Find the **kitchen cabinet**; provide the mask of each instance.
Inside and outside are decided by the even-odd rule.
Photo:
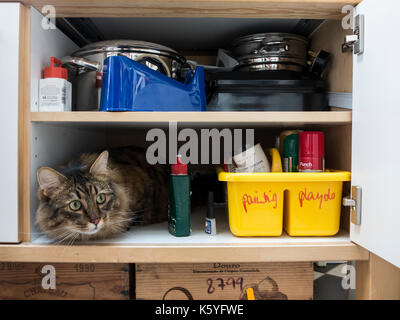
[[[360,1],[213,1],[135,1],[120,2],[117,6],[110,1],[22,1],[21,5],[14,4],[25,18],[19,20],[23,33],[15,33],[13,37],[19,40],[19,64],[26,68],[14,75],[19,83],[20,113],[10,120],[20,135],[18,141],[10,142],[12,148],[18,151],[19,166],[12,171],[18,178],[17,205],[9,209],[19,220],[19,234],[15,241],[5,239],[0,241],[11,243],[0,245],[0,261],[172,263],[220,262],[317,261],[358,260],[359,298],[384,297],[376,293],[380,280],[390,278],[397,279],[400,265],[399,236],[396,228],[399,224],[399,205],[396,200],[396,182],[400,180],[392,159],[398,158],[396,121],[398,117],[396,87],[397,65],[389,62],[395,60],[396,50],[383,50],[380,43],[391,43],[387,30],[397,30],[399,23],[395,16],[400,7],[395,1],[381,1],[365,0],[357,6],[356,13],[365,15],[365,45],[363,54],[341,53],[341,44],[348,31],[341,29],[342,6],[357,5]],[[179,241],[163,236],[159,230],[149,227],[120,239],[76,246],[54,246],[37,237],[34,221],[36,206],[36,170],[39,166],[60,164],[65,159],[81,151],[140,140],[146,128],[165,125],[167,121],[175,121],[184,126],[253,127],[260,132],[260,136],[292,127],[314,128],[325,131],[327,139],[327,162],[336,169],[352,170],[352,184],[362,188],[361,225],[351,223],[348,209],[342,209],[342,229],[335,237],[295,238],[284,236],[277,238],[235,238],[227,230],[212,241],[204,237],[190,237]],[[311,46],[332,51],[334,58],[329,78],[330,91],[343,94],[353,93],[353,110],[336,108],[327,112],[274,112],[162,113],[158,112],[112,113],[89,112],[41,113],[35,111],[35,83],[41,75],[39,71],[51,55],[63,56],[73,51],[76,46],[66,37],[54,30],[44,30],[38,27],[42,18],[38,13],[44,5],[54,5],[58,17],[138,17],[165,18],[194,17],[199,19],[216,18],[296,18],[327,19],[326,23],[313,33]],[[44,48],[43,41],[51,34],[49,45]],[[17,105],[15,92],[11,97]],[[393,291],[400,291],[399,284]]]

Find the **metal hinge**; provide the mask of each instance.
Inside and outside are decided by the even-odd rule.
[[[349,35],[345,36],[344,42],[342,46],[342,51],[345,52],[349,50],[353,49],[354,54],[362,54],[364,51],[364,15],[360,14],[354,17],[354,30],[352,35]]]
[[[351,197],[344,197],[343,200],[343,206],[347,207],[351,207],[351,221],[353,224],[360,225],[361,223],[361,211],[362,195],[362,191],[361,187],[357,186],[352,186]]]

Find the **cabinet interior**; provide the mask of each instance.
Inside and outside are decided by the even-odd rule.
[[[44,242],[49,241],[41,236],[35,225],[35,219],[37,204],[36,192],[38,187],[36,176],[37,169],[43,166],[56,167],[65,164],[66,159],[71,159],[83,152],[97,151],[115,147],[132,145],[146,149],[152,142],[146,142],[146,134],[150,128],[161,128],[167,133],[169,128],[166,124],[142,127],[134,124],[122,126],[118,124],[108,125],[106,129],[102,124],[82,124],[78,127],[74,124],[58,124],[32,123],[31,182],[31,227],[32,233],[31,240],[38,242]],[[237,238],[231,235],[229,231],[225,211],[223,187],[222,183],[217,182],[216,172],[218,165],[209,165],[194,164],[188,166],[192,177],[192,211],[191,218],[193,223],[192,227],[196,236],[186,240],[189,244],[203,241],[219,243],[226,241],[235,243],[247,242],[278,241],[271,238],[261,238],[250,240],[250,238]],[[283,127],[270,127],[246,125],[236,126],[230,128],[238,128],[255,129],[255,143],[259,142],[265,149],[275,146],[277,137],[283,129],[321,130],[325,133],[326,154],[326,167],[330,169],[343,170],[350,170],[351,156],[351,125],[332,125],[328,126],[310,125]],[[162,225],[152,225],[144,227],[133,227],[128,234],[115,239],[104,241],[128,243],[148,241],[152,244],[151,235],[153,231],[158,237],[156,241],[175,243],[174,237],[168,235],[166,223]],[[219,234],[210,240],[202,231],[205,217],[207,188],[213,188],[217,185],[215,195],[217,206],[218,222],[220,224],[221,238]],[[349,222],[347,210],[342,210],[341,225],[342,232],[332,239],[344,238],[348,239]],[[286,241],[293,242],[306,239],[300,238],[280,237]],[[345,183],[343,191],[344,196],[349,193],[349,184]],[[198,130],[208,126],[198,125],[190,127]],[[189,126],[178,125],[178,131]],[[213,126],[209,128],[221,129],[225,127]],[[141,239],[136,239],[138,234]]]
[[[283,32],[299,34],[309,36],[324,21],[316,19],[284,19],[262,18],[205,18],[193,17],[189,18],[143,17],[123,17],[105,18],[94,17],[90,18],[60,18],[56,19],[57,26],[74,40],[80,46],[92,42],[105,40],[128,39],[158,43],[182,52],[187,51],[216,51],[219,47],[228,49],[234,39],[245,35],[266,32]]]
[[[256,33],[273,32],[284,32],[298,34],[308,37],[310,41],[309,49],[314,51],[325,50],[331,53],[332,59],[328,74],[329,91],[336,92],[352,92],[352,52],[342,53],[341,48],[345,35],[351,32],[342,28],[341,20],[301,19],[243,18],[161,18],[157,17],[143,18],[61,18],[57,19],[57,26],[74,41],[76,46],[82,46],[91,42],[118,39],[132,39],[157,43],[168,46],[182,53],[188,59],[196,60],[201,64],[214,64],[218,48],[229,49],[232,41],[238,37]]]
[[[74,39],[75,44],[66,37],[56,37],[50,49],[39,47],[38,43],[31,42],[31,51],[36,52],[31,58],[31,68],[43,68],[51,55],[69,55],[71,49],[85,44],[84,40],[95,41],[120,38],[151,41],[170,46],[185,55],[188,59],[195,60],[202,64],[214,64],[218,47],[227,46],[235,37],[251,33],[276,31],[283,32],[298,32],[310,37],[310,49],[315,50],[325,50],[330,52],[333,57],[328,76],[329,91],[349,93],[352,87],[352,53],[341,53],[341,46],[345,32],[341,27],[340,20],[268,19],[193,18],[90,18],[91,33]],[[130,123],[77,122],[62,123],[31,122],[30,177],[30,241],[39,243],[46,242],[41,236],[34,223],[37,204],[37,189],[36,170],[42,166],[55,166],[60,165],[79,153],[127,145],[146,146],[145,135],[149,128],[161,126],[165,129],[168,124]],[[288,125],[282,124],[270,125],[254,124],[250,123],[235,124],[228,127],[255,128],[256,139],[265,148],[275,146],[275,136],[285,129],[298,128],[308,130],[321,130],[326,134],[326,168],[351,171],[351,123],[322,125],[317,123],[302,125]],[[221,206],[222,231],[221,238],[217,235],[212,241],[199,231],[203,227],[205,211],[200,205],[195,211],[196,218],[192,218],[195,230],[194,237],[188,237],[187,243],[245,243],[315,241],[315,238],[292,238],[283,236],[279,238],[237,238],[231,235],[227,228],[227,219]],[[158,236],[162,230],[160,226],[147,226],[138,231],[134,230],[122,238],[108,240],[112,243],[163,243],[167,241],[174,243],[180,241],[171,236],[167,239]],[[326,238],[322,241],[348,241],[349,220],[348,211],[342,209],[341,226],[342,230],[337,237]],[[192,165],[191,172],[214,173],[216,168],[212,166]],[[195,119],[192,128],[224,127],[224,124],[196,124]],[[74,25],[80,18],[60,20],[59,25]],[[40,76],[39,72],[31,72],[31,84],[36,83]],[[31,24],[38,23],[39,19],[38,13],[33,8]],[[349,194],[350,183],[344,184],[343,196]],[[34,92],[31,98],[31,110],[35,111],[34,104]],[[185,124],[178,124],[178,128],[185,128]],[[45,37],[43,32],[38,37]],[[98,37],[94,38],[97,31]]]

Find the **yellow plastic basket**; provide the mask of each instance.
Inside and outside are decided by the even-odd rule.
[[[330,236],[336,234],[339,230],[342,192],[343,181],[350,181],[351,177],[350,172],[334,171],[329,171],[318,173],[284,173],[280,172],[262,173],[230,173],[219,170],[218,179],[227,182],[227,192],[230,231],[237,236],[281,236],[284,222],[284,229],[291,236]]]

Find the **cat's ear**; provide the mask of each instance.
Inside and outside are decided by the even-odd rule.
[[[60,188],[67,179],[66,177],[57,171],[51,168],[47,167],[43,167],[37,170],[37,177],[40,188],[46,196],[51,196],[56,190]]]
[[[92,174],[107,174],[108,172],[108,168],[107,166],[109,154],[108,151],[103,151],[98,157],[95,161],[90,168],[89,172]]]

